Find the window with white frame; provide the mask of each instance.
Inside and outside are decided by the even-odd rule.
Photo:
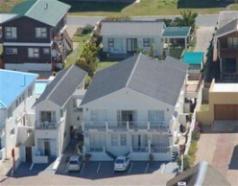
[[[48,48],[43,48],[43,54],[46,55],[50,54],[50,49]]]
[[[114,146],[118,146],[118,134],[111,134],[111,145]]]
[[[148,113],[148,121],[153,125],[159,125],[163,124],[165,118],[164,117],[164,111],[160,110],[149,110]]]
[[[39,48],[28,48],[28,57],[31,58],[39,58],[39,54],[40,56],[39,52]]]
[[[35,32],[36,38],[47,38],[47,28],[43,27],[37,27],[36,29],[35,27]]]
[[[107,110],[102,109],[98,109],[96,110],[91,110],[90,115],[91,121],[107,121]]]
[[[17,28],[15,27],[5,27],[5,35],[6,39],[17,39]]]
[[[11,47],[7,47],[6,49],[5,47],[5,51],[6,55],[17,55],[18,53],[18,49],[16,48]]]
[[[114,43],[115,43],[113,38],[109,38],[108,41],[108,46],[109,50],[110,48],[114,48]]]
[[[152,43],[152,39],[150,38],[143,38],[143,47],[150,47]]]
[[[238,37],[228,37],[228,47],[231,48],[238,48]]]
[[[121,134],[120,137],[120,145],[122,146],[126,146],[127,144],[127,135],[125,134]]]
[[[106,139],[104,134],[100,133],[90,133],[89,137],[90,149],[92,151],[102,151],[104,146],[105,146]]]

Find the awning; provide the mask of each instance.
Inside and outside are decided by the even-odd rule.
[[[203,62],[204,57],[204,53],[202,52],[185,52],[183,56],[183,61],[185,64],[192,65],[201,65]]]
[[[166,27],[164,31],[163,36],[165,38],[186,38],[190,35],[191,27],[184,26],[182,27]]]

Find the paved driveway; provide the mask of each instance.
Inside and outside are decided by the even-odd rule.
[[[198,144],[198,150],[196,156],[196,161],[198,162],[202,160],[206,160],[207,161],[220,171],[228,180],[232,185],[237,186],[238,182],[238,133],[218,133],[214,134],[211,133],[207,134],[202,134]]]
[[[64,168],[55,174],[53,171],[46,167],[41,165],[34,166],[32,170],[29,169],[31,165],[27,164],[22,164],[17,171],[14,177],[7,177],[4,179],[0,180],[0,185],[6,186],[9,185],[25,185],[23,186],[32,185],[36,186],[39,185],[55,185],[59,186],[64,185],[105,185],[114,185],[112,186],[121,185],[153,185],[162,186],[166,185],[166,182],[174,176],[174,172],[176,168],[175,163],[153,162],[154,163],[144,162],[132,162],[129,168],[126,172],[120,173],[114,173],[113,168],[113,162],[90,162],[86,163],[83,163],[80,172],[71,173],[67,173]]]

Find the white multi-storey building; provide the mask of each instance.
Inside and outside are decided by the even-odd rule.
[[[35,82],[38,76],[37,74],[19,72],[15,71],[4,70],[0,70],[0,160],[11,158],[11,153],[12,149],[19,150],[19,146],[23,145],[23,152],[27,151],[25,147],[27,148],[27,144],[32,136],[32,132],[34,120],[34,116],[31,109],[36,97],[33,94]],[[27,156],[24,152],[21,156]],[[17,157],[20,153],[16,153]],[[21,157],[24,159],[26,157]]]
[[[44,92],[37,101],[34,106],[36,114],[35,127],[35,146],[33,149],[33,163],[45,163],[49,162],[49,159],[52,158],[60,157],[70,141],[70,132],[77,122],[77,117],[74,116],[78,114],[78,112],[74,114],[73,112],[75,105],[75,99],[80,100],[81,96],[84,92],[84,80],[87,73],[85,72],[75,65],[74,65],[69,68],[61,71],[57,74],[55,78],[46,88]]]
[[[173,152],[178,151],[178,146],[176,146],[177,136],[180,124],[180,116],[183,115],[184,91],[184,87],[186,79],[187,66],[176,60],[168,56],[165,61],[160,62],[142,54],[139,54],[125,60],[118,64],[98,72],[95,76],[81,104],[83,113],[82,124],[84,136],[84,154],[90,154],[92,160],[111,160],[113,156],[128,155],[133,160],[147,160],[151,158],[154,160],[171,160],[173,157]]]

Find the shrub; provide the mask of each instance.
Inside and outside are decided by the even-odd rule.
[[[92,32],[94,28],[92,25],[86,25],[82,30],[82,34],[88,34]]]
[[[113,17],[108,17],[104,18],[103,22],[104,21],[127,21],[131,20],[131,18],[127,16],[115,16]]]
[[[186,170],[190,168],[191,168],[191,159],[188,155],[184,155],[183,158],[183,169]],[[181,162],[182,164],[181,158],[180,156],[177,160],[177,162],[181,168]]]
[[[192,140],[198,141],[200,138],[200,130],[196,128],[195,128],[193,132],[192,133]]]

